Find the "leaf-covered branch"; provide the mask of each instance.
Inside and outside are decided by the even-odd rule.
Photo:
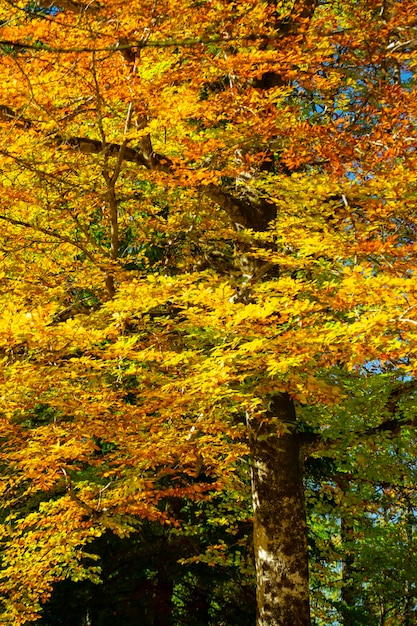
[[[130,147],[126,140],[123,144],[111,143],[105,143],[100,139],[95,139],[84,137],[68,137],[57,134],[50,134],[45,139],[45,143],[65,149],[77,150],[84,154],[103,154],[118,159],[119,167],[122,161],[130,162],[144,167],[149,170],[159,171],[175,176],[175,164],[170,158],[150,150]],[[276,208],[273,203],[263,198],[247,200],[243,198],[239,198],[215,184],[209,184],[201,187],[199,191],[217,204],[228,214],[232,222],[241,226],[259,231],[266,229],[270,221],[276,217]],[[20,116],[6,105],[0,105],[0,113],[5,121],[12,121],[27,128],[34,128],[34,123],[27,118]],[[5,151],[5,155],[14,157]]]
[[[395,437],[400,435],[403,429],[415,428],[417,425],[417,416],[413,412],[408,416],[406,410],[401,411],[401,403],[413,396],[413,393],[417,391],[417,383],[414,379],[410,381],[398,384],[389,394],[384,408],[390,417],[382,421],[378,425],[367,428],[359,428],[352,433],[355,440],[364,441],[377,435],[386,433]],[[333,449],[344,444],[341,440],[326,438],[317,433],[306,432],[299,434],[308,456],[319,450]]]

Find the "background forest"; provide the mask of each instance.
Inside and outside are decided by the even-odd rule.
[[[9,625],[78,626],[397,626],[417,623],[416,457],[417,237],[416,79],[417,7],[415,0],[179,0],[0,1],[0,472],[0,623]]]

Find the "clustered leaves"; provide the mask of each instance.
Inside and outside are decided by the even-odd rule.
[[[416,168],[415,2],[300,2],[148,1],[0,3],[0,215],[1,501],[3,513],[1,591],[5,598],[4,623],[22,624],[37,619],[59,580],[101,579],[93,542],[110,531],[125,539],[147,522],[157,522],[176,532],[190,532],[178,501],[193,507],[227,493],[231,529],[247,523],[230,502],[248,502],[246,418],[264,422],[273,394],[289,394],[299,408],[298,432],[304,432],[313,458],[335,457],[341,473],[352,475],[353,509],[360,510],[364,500],[372,535],[374,517],[387,513],[390,505],[374,498],[376,479],[359,455],[343,466],[338,449],[348,452],[367,430],[379,437],[390,420],[389,391],[415,379],[417,338],[416,241]],[[358,415],[358,408],[339,409],[377,374],[385,375],[382,414]],[[213,543],[201,554],[182,557],[184,562],[228,563],[221,543]],[[311,525],[337,525],[338,516],[316,504]],[[402,418],[411,429],[415,424],[413,388],[406,388]],[[357,505],[353,494],[361,471],[371,481],[371,492]],[[237,566],[242,572],[252,571],[249,551]],[[391,462],[389,443],[377,441],[376,448]],[[327,483],[332,499],[341,487],[332,477]],[[360,559],[369,559],[363,542]]]

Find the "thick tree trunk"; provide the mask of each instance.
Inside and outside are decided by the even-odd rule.
[[[300,449],[302,440],[296,433],[279,431],[293,428],[296,417],[293,403],[285,393],[274,399],[270,412],[270,420],[262,424],[249,424],[251,444],[252,466],[252,486],[254,517],[254,543],[257,580],[257,626],[310,626],[307,531],[303,482],[303,468]]]

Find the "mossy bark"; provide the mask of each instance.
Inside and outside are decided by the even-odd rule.
[[[250,431],[252,462],[252,487],[254,518],[254,544],[257,579],[257,626],[310,626],[307,532],[301,451],[301,439],[294,430],[296,418],[293,403],[286,393],[274,398],[271,406],[269,418],[260,425],[249,424]]]

